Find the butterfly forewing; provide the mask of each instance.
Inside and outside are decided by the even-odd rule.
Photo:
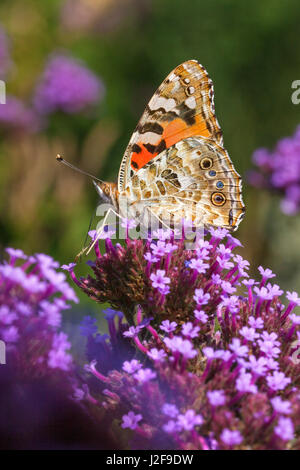
[[[213,84],[204,67],[195,60],[190,60],[175,68],[162,83],[149,102],[134,132],[123,157],[119,173],[118,184],[119,191],[125,189],[131,177],[151,160],[163,151],[183,139],[196,135],[212,139],[218,144],[222,146],[223,142],[221,130],[214,113],[213,90]]]

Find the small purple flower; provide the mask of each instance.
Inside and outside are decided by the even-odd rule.
[[[162,413],[171,418],[175,418],[178,416],[179,412],[178,408],[173,404],[165,403],[162,407]]]
[[[261,266],[259,266],[258,269],[264,280],[270,279],[276,276],[269,268],[265,269]]]
[[[153,232],[153,238],[156,238],[163,241],[170,239],[172,232],[172,231],[170,228],[169,230],[163,229],[160,228]]]
[[[148,357],[154,361],[160,362],[164,360],[166,356],[166,354],[164,350],[162,349],[158,350],[157,348],[152,348],[148,353]]]
[[[124,337],[133,338],[138,335],[138,334],[141,329],[141,327],[139,326],[133,327],[135,326],[131,326],[128,330],[123,333]]]
[[[151,282],[152,280],[152,285],[153,287],[158,289],[161,293],[165,292],[165,290],[168,284],[171,282],[169,277],[165,276],[166,272],[165,270],[157,270],[156,273],[152,273],[150,276]]]
[[[16,313],[12,312],[11,311],[8,307],[7,305],[4,305],[0,307],[0,323],[3,323],[3,325],[9,325],[13,323],[17,318],[17,317]]]
[[[296,325],[300,325],[300,315],[292,314],[291,315],[290,313],[289,318],[295,326]]]
[[[253,379],[251,374],[250,373],[246,373],[242,371],[236,381],[236,387],[239,392],[246,393],[257,393],[257,387],[256,385],[252,383]]]
[[[197,326],[192,326],[194,325],[190,322],[186,322],[188,323],[183,324],[182,329],[182,333],[183,335],[188,337],[193,338],[197,337],[200,330],[201,329]]]
[[[139,360],[134,359],[130,361],[125,361],[123,364],[122,369],[129,374],[133,374],[143,367]]]
[[[282,295],[283,294],[283,290],[281,290],[279,286],[276,284],[272,285],[269,283],[268,282],[267,286],[271,298],[278,297]]]
[[[127,414],[122,416],[122,421],[123,419],[121,426],[123,429],[128,428],[132,430],[134,430],[137,428],[139,421],[143,420],[142,419],[142,415],[140,414],[136,414],[132,411],[131,411]]]
[[[207,304],[210,298],[210,294],[208,293],[204,293],[203,289],[201,288],[195,290],[195,294],[194,297],[193,297],[197,304],[199,306]]]
[[[69,272],[73,270],[76,265],[76,263],[70,263],[67,265],[63,265],[62,264],[61,269],[65,270]]]
[[[189,265],[190,268],[193,269],[199,273],[197,274],[204,274],[208,268],[209,266],[206,262],[205,264],[203,260],[198,258],[196,259],[193,258],[190,262]]]
[[[291,382],[291,378],[290,377],[286,377],[284,373],[275,370],[275,371],[266,378],[267,380],[268,385],[272,390],[276,391],[280,390],[284,390],[289,383]]]
[[[169,420],[166,424],[164,424],[162,428],[166,433],[170,434],[174,434],[181,431],[182,429],[178,422],[173,420]]]
[[[261,351],[265,353],[267,356],[272,357],[276,357],[280,354],[280,350],[278,346],[280,345],[280,343],[277,339],[277,334],[273,332],[274,333],[269,334],[268,332],[264,331],[261,336],[262,339],[260,339],[257,341]]]
[[[297,293],[298,292],[291,292],[287,291],[287,295],[286,296],[289,301],[293,304],[299,306],[300,306],[300,298]]]
[[[155,372],[149,368],[143,369],[142,368],[138,370],[133,376],[139,383],[145,383],[153,379],[157,376],[156,372]]]
[[[30,316],[32,313],[32,307],[28,304],[24,302],[19,302],[17,306],[17,311],[22,315],[26,316]],[[59,305],[58,306],[59,308]]]
[[[179,336],[175,336],[172,338],[165,338],[164,341],[166,345],[170,350],[174,352],[178,352],[184,356],[185,358],[190,359],[196,356],[197,352],[193,347],[192,343],[188,340],[187,339],[183,339]]]
[[[249,322],[250,327],[254,328],[255,329],[262,329],[264,327],[264,323],[262,318],[256,318],[252,316],[250,316],[248,320]]]
[[[217,256],[216,261],[217,261],[219,266],[221,270],[228,270],[233,268],[234,264],[226,259],[223,258],[219,256]]]
[[[241,256],[239,255],[235,255],[233,259],[237,264],[240,271],[243,272],[249,268],[250,264],[250,263]]]
[[[220,436],[221,439],[226,445],[231,446],[240,445],[243,440],[243,438],[238,430],[230,430],[226,428],[222,431],[222,432]]]
[[[195,319],[204,324],[206,323],[208,319],[208,315],[202,310],[195,309],[194,311]]]
[[[155,263],[155,262],[159,261],[159,258],[155,256],[149,252],[147,252],[144,256],[144,257],[147,261],[151,263]]]
[[[228,233],[229,232],[225,229],[221,228],[216,228],[211,227],[209,231],[212,237],[213,237],[220,240],[226,237]]]
[[[260,376],[264,376],[266,374],[267,368],[267,360],[265,357],[261,357],[257,358],[253,355],[250,355],[248,359],[249,359],[249,362],[244,364],[245,367],[251,369],[252,372]]]
[[[238,296],[234,295],[233,295],[229,297],[224,296],[220,297],[222,298],[222,303],[221,301],[220,306],[227,308],[230,312],[234,314],[238,312],[239,310],[239,300]]]
[[[294,426],[292,421],[290,418],[280,417],[279,417],[277,426],[274,429],[275,434],[281,439],[285,441],[289,441],[293,439],[294,437]]]
[[[237,291],[236,290],[236,289],[230,282],[222,280],[220,283],[223,291],[226,293],[231,295],[232,294]]]
[[[219,244],[219,245],[216,250],[218,254],[222,257],[227,259],[231,257],[232,256],[232,252],[230,248],[226,248],[224,244]]]
[[[177,249],[177,247],[171,243],[167,243],[164,241],[159,240],[155,243],[153,243],[149,246],[151,247],[153,256],[160,258],[161,257],[168,253],[170,253],[175,250]]]
[[[27,257],[24,253],[23,250],[19,249],[16,249],[9,247],[4,250],[9,254],[11,258],[18,259],[27,259]]]
[[[89,231],[88,232],[88,236],[94,241],[96,239],[97,235],[97,230],[91,230]]]
[[[257,288],[259,287],[254,287],[254,291],[258,297],[262,300],[270,300],[272,299],[272,295],[271,297],[269,290],[265,287]]]
[[[18,329],[16,326],[8,326],[8,327],[3,329],[1,335],[4,342],[9,343],[15,343],[19,340],[20,336]]]
[[[189,431],[193,430],[196,426],[201,426],[203,423],[203,418],[200,414],[196,414],[194,410],[190,409],[191,410],[187,410],[184,414],[179,414],[177,418],[177,422],[179,426],[183,429],[187,431]]]
[[[290,402],[286,400],[282,400],[281,397],[277,396],[270,400],[275,411],[278,413],[287,415],[292,413],[291,403]]]
[[[126,219],[122,219],[121,226],[126,229],[130,230],[136,227],[137,226],[137,222],[133,219],[128,219],[124,218]]]
[[[217,274],[213,273],[211,277],[211,279],[214,284],[219,285],[223,283],[224,282],[221,278],[219,274]]]
[[[253,327],[249,327],[245,326],[240,330],[240,334],[248,341],[250,341],[252,342],[256,340],[259,336],[259,335]]]
[[[224,405],[226,402],[226,398],[224,390],[215,390],[211,391],[208,391],[207,394],[208,399],[211,405],[215,407]]]
[[[177,326],[177,323],[175,322],[171,322],[168,320],[164,320],[161,324],[160,329],[166,332],[167,333],[171,333],[176,330]]]
[[[247,355],[248,351],[248,347],[245,345],[241,345],[241,342],[239,338],[233,338],[232,342],[229,345],[230,350],[234,353],[239,357],[244,357]]]

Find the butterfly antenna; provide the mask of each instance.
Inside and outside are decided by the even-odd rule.
[[[90,178],[101,183],[103,183],[103,181],[96,177],[82,170],[65,160],[61,155],[57,154],[56,159],[59,163],[62,163],[72,169]]]

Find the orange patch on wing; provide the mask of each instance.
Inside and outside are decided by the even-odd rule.
[[[186,124],[186,122],[180,118],[178,118],[172,121],[165,126],[163,133],[156,143],[157,146],[164,139],[167,148],[186,138],[198,135],[209,138],[211,135],[204,120],[200,115],[195,115],[195,124],[191,125]],[[139,153],[133,152],[131,156],[131,166],[133,170],[137,171],[144,166],[151,160],[158,155],[158,152],[151,153],[144,147],[144,143],[138,141],[137,145],[142,149]]]
[[[152,153],[150,152],[145,148],[143,143],[139,142],[138,144],[142,151],[138,153],[134,152],[133,151],[131,158],[131,166],[133,170],[137,171],[145,165],[159,153]]]
[[[211,137],[211,134],[208,129],[204,120],[198,114],[195,118],[196,122],[192,125],[187,125],[182,119],[178,118],[169,123],[164,130],[162,135],[162,139],[165,139],[166,145],[166,149],[178,142],[186,138],[198,135],[205,137]]]

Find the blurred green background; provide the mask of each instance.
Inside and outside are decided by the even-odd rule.
[[[83,62],[104,84],[105,94],[92,111],[80,113],[53,112],[38,132],[14,131],[0,124],[0,214],[1,250],[7,245],[22,248],[27,253],[46,252],[62,263],[71,262],[82,247],[97,201],[97,196],[90,181],[57,164],[54,156],[60,152],[70,161],[103,179],[115,181],[122,156],[132,132],[148,100],[164,78],[179,63],[192,58],[198,59],[207,69],[214,82],[216,113],[223,130],[225,145],[239,173],[243,176],[251,166],[251,156],[256,147],[273,147],[279,138],[293,133],[300,120],[300,107],[291,103],[292,82],[300,78],[299,26],[300,22],[300,5],[298,0],[254,0],[250,2],[227,0],[193,1],[167,0],[49,0],[0,0],[0,22],[7,35],[12,63],[5,78],[8,93],[19,98],[30,107],[36,86],[51,54],[62,51]],[[248,211],[236,235],[246,247],[242,252],[254,268],[261,264],[274,270],[278,274],[277,281],[284,288],[300,290],[300,256],[299,243],[300,217],[287,217],[280,212],[277,199],[266,192],[252,189],[244,182],[244,197]]]

